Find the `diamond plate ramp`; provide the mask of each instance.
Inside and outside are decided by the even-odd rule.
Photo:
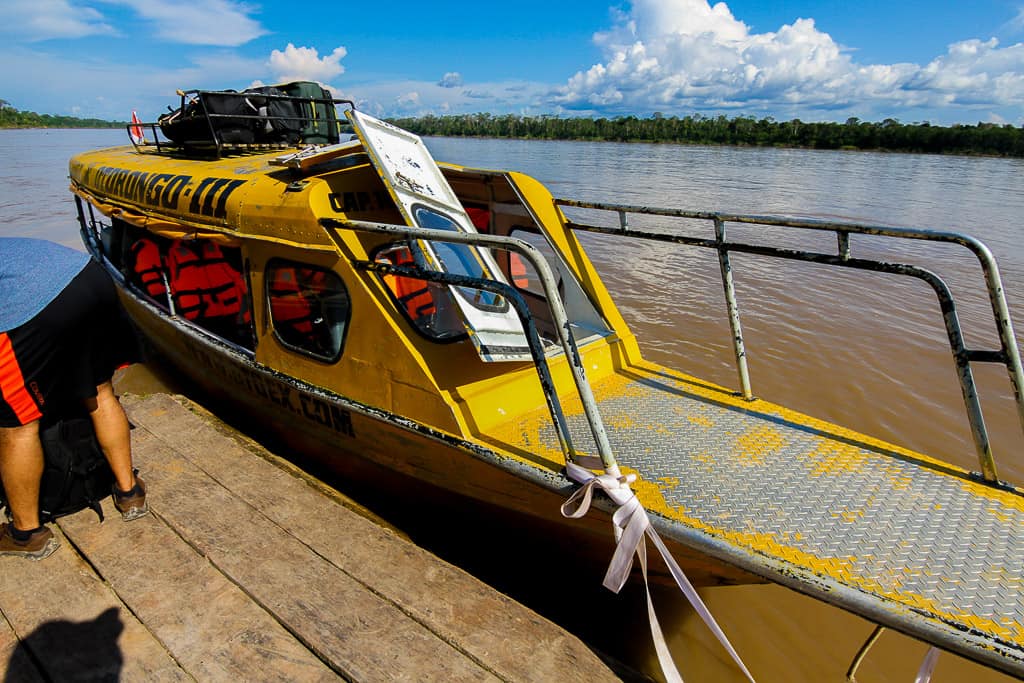
[[[903,632],[1020,677],[1024,674],[1024,500],[1021,490],[996,488],[977,481],[966,471],[760,401],[744,402],[725,390],[654,370],[633,372],[595,385],[595,394],[614,453],[624,472],[636,472],[640,479],[634,487],[661,533],[783,584]],[[592,442],[586,422],[571,403],[566,406],[574,442],[580,447]],[[535,431],[536,447],[558,448],[555,432],[547,425]]]

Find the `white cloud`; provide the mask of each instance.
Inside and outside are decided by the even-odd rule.
[[[422,106],[420,97],[418,92],[412,91],[398,96],[395,101],[395,105],[399,111],[407,112],[416,110]]]
[[[572,110],[640,112],[658,110],[764,110],[797,114],[825,110],[856,110],[866,114],[912,107],[963,106],[1013,106],[1024,101],[1024,44],[1000,48],[996,40],[967,40],[951,45],[948,52],[923,67],[915,64],[857,65],[848,51],[816,27],[813,19],[797,19],[774,32],[754,33],[721,2],[712,6],[705,0],[634,0],[630,14],[619,13],[611,30],[594,35],[595,43],[605,52],[603,61],[571,77],[554,100]]]
[[[1024,6],[1017,8],[1017,13],[1014,18],[1007,22],[1002,28],[1006,31],[1013,33],[1020,33],[1024,32]]]
[[[447,88],[434,81],[408,80],[393,81],[383,80],[375,80],[366,82],[346,84],[344,89],[335,87],[331,88],[336,97],[355,100],[357,108],[381,116],[421,116],[430,114],[491,112],[496,113],[551,113],[551,108],[548,103],[552,87],[548,84],[518,81],[502,82],[477,82],[470,88],[459,87]]]
[[[100,0],[112,4],[122,5],[132,10],[140,17],[151,22],[157,36],[167,41],[186,44],[236,47],[268,33],[260,23],[249,16],[254,10],[250,6],[231,0],[211,0],[183,3],[178,0]]]
[[[116,31],[98,10],[85,6],[75,6],[68,0],[3,0],[0,4],[0,35],[16,36],[19,41],[29,42],[53,39],[70,39],[98,35],[114,35]]]
[[[17,46],[0,46],[0,64],[18,64],[20,68],[0,71],[0,94],[16,108],[44,113],[66,114],[74,110],[81,116],[126,121],[134,108],[147,120],[155,120],[157,115],[180,103],[176,89],[243,89],[254,75],[266,73],[265,61],[246,59],[230,51],[218,51],[193,57],[177,68],[167,69],[123,61],[85,60]],[[97,98],[96,93],[104,93],[104,98]]]
[[[332,53],[321,58],[316,48],[296,47],[290,42],[284,51],[273,50],[268,63],[276,78],[281,81],[307,80],[325,82],[343,73],[346,69],[339,63],[347,54],[346,48],[341,46],[334,49]]]
[[[250,7],[231,0],[206,0],[201,3],[182,3],[177,0],[92,0],[92,4],[100,4],[125,8],[150,24],[156,36],[171,42],[198,45],[227,46],[239,46],[267,33],[266,29],[248,15],[253,11]],[[100,35],[123,35],[125,31],[119,31],[113,27],[114,20],[93,7],[76,0],[3,0],[0,4],[0,34],[9,36],[17,42],[30,42],[55,39],[69,39]]]
[[[907,86],[921,92],[927,92],[951,104],[972,105],[1024,105],[1024,44],[1018,44],[999,49],[997,40],[993,38],[984,42],[976,39],[959,42],[949,46],[947,54],[937,58],[920,70]]]
[[[463,80],[461,74],[457,72],[446,72],[438,83],[441,87],[450,88],[458,87],[463,84]]]

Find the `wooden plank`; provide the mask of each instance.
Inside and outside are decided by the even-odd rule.
[[[198,680],[281,680],[324,681],[337,679],[335,674],[234,584],[212,566],[155,514],[124,524],[108,498],[103,505],[107,521],[99,525],[95,516],[78,514],[60,521],[60,526],[128,606],[162,642],[183,668]]]
[[[40,668],[47,680],[122,680],[177,681],[191,680],[147,629],[100,579],[67,541],[62,538],[62,547],[43,562],[31,562],[15,557],[0,557],[0,610],[21,641],[21,647]],[[12,663],[12,675],[16,664],[19,672],[24,671],[20,661]],[[84,511],[78,515],[91,515],[95,523],[95,512]]]
[[[386,600],[381,598],[281,528],[147,431],[151,427],[132,412],[133,419],[142,427],[132,433],[138,463],[150,488],[151,506],[156,513],[221,571],[343,676],[351,680],[413,680],[418,681],[495,680],[495,676]],[[178,411],[158,410],[160,427],[199,440],[210,427],[177,405]],[[251,456],[236,465],[246,469],[261,460]],[[249,477],[250,485],[266,489],[268,482]]]
[[[385,597],[472,659],[483,663],[504,680],[620,680],[588,647],[572,635],[466,573],[324,497],[300,479],[262,459],[253,458],[251,450],[214,429],[184,431],[167,418],[185,409],[169,395],[154,395],[144,399],[125,397],[134,422],[149,429],[271,520],[375,592]]]

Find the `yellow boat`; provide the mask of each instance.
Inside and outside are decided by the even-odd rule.
[[[133,130],[134,145],[82,153],[69,162],[85,245],[111,270],[128,313],[143,336],[188,377],[344,475],[415,498],[433,490],[456,494],[550,535],[596,562],[607,562],[615,548],[611,517],[624,501],[642,514],[696,586],[774,581],[1015,676],[1024,672],[1024,491],[998,479],[970,372],[972,362],[1004,363],[1020,406],[1024,377],[995,262],[982,244],[962,235],[862,225],[556,200],[542,184],[525,174],[435,163],[419,138],[329,97],[296,96],[284,86],[261,96],[293,107],[296,135],[261,135],[287,114],[217,114],[214,99],[237,96],[203,91],[184,92],[177,120],[199,113],[202,130],[168,141],[156,123]],[[736,251],[919,277],[938,293],[978,450],[980,472],[974,473],[757,399],[750,389],[728,255]],[[741,385],[739,392],[647,362],[579,240],[580,231],[714,249],[719,254]],[[949,289],[919,267],[860,258],[851,253],[850,234],[960,243],[981,258],[1002,343],[999,350],[966,349]],[[782,229],[836,234],[836,252],[805,252],[728,240],[726,227],[735,222]],[[707,237],[632,229],[628,218],[639,214],[711,226]],[[570,519],[561,504],[580,488],[603,487],[592,515]]]

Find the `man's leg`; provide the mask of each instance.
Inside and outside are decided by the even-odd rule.
[[[35,420],[23,426],[0,428],[0,474],[15,528],[25,531],[33,530],[40,526],[39,513],[39,498],[40,484],[44,466],[42,446],[39,437],[39,421]]]
[[[92,420],[98,441],[113,471],[117,487],[122,491],[130,491],[136,483],[133,471],[130,438],[130,426],[126,415],[115,394],[110,382],[97,386],[97,396],[86,400],[85,405]]]
[[[146,489],[144,482],[134,474],[130,439],[130,427],[127,417],[114,392],[110,381],[97,386],[97,397],[85,400],[85,404],[92,420],[98,441],[113,471],[116,483],[113,493],[113,503],[125,521],[131,521],[147,514]]]
[[[0,555],[15,555],[31,560],[40,560],[52,554],[60,545],[50,529],[40,526],[39,505],[40,485],[44,464],[42,447],[39,438],[39,421],[35,420],[21,426],[0,428],[0,473],[7,498],[8,509],[13,520],[12,524],[0,523]]]

